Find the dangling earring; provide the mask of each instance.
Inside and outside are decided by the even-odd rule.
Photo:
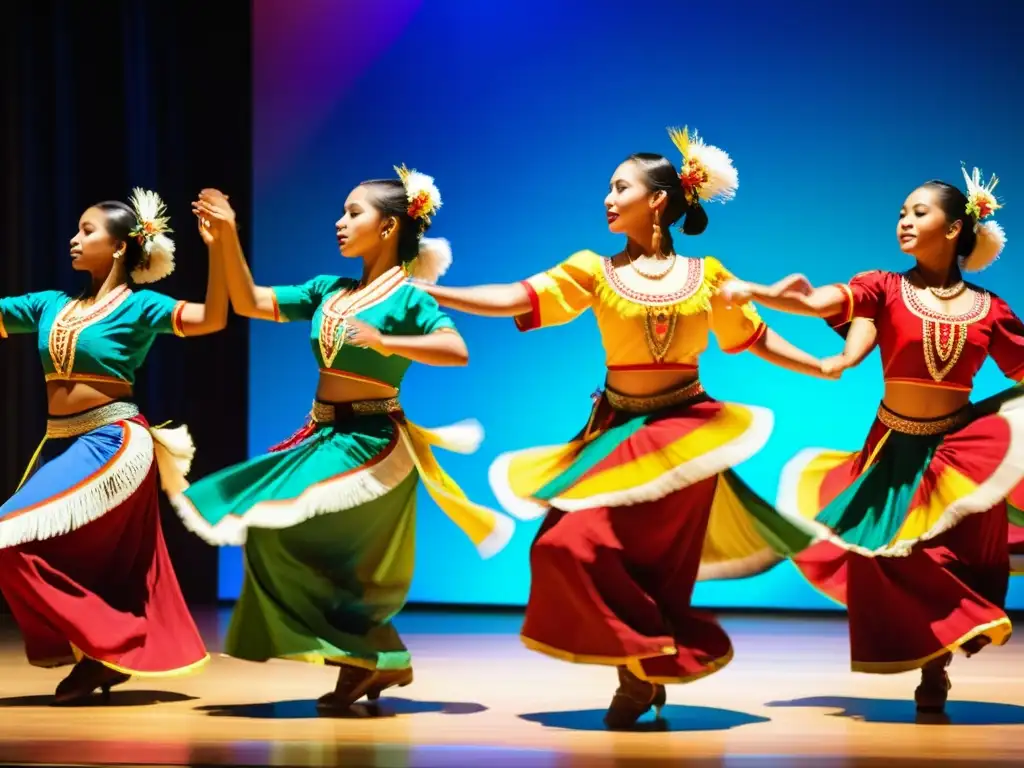
[[[113,255],[114,260],[118,260],[122,257],[123,253],[123,251],[116,251]]]
[[[654,226],[652,238],[652,255],[659,255],[661,252],[662,236],[662,232],[660,224],[660,210],[656,209],[654,219]]]

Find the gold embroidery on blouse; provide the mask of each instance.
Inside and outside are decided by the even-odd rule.
[[[318,339],[319,348],[325,369],[331,368],[335,359],[344,345],[347,320],[362,311],[386,299],[401,285],[405,282],[405,273],[397,266],[366,286],[350,290],[341,290],[323,304]]]
[[[78,315],[81,299],[72,300],[60,310],[50,330],[48,341],[48,350],[54,369],[54,378],[67,379],[73,371],[79,337],[84,329],[106,318],[128,298],[132,292],[126,285],[121,285],[83,313]]]
[[[903,275],[901,282],[901,293],[905,306],[916,316],[922,320],[922,340],[925,365],[934,381],[941,382],[956,366],[966,345],[968,334],[968,326],[984,318],[990,311],[992,294],[974,287],[974,300],[971,309],[960,315],[949,315],[936,311],[922,302],[908,279]]]

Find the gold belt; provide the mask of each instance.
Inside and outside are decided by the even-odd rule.
[[[877,419],[890,430],[901,433],[914,436],[931,436],[944,434],[954,430],[968,421],[970,417],[970,411],[966,408],[948,416],[935,419],[911,419],[898,415],[881,404],[877,412]]]
[[[344,415],[346,411],[356,416],[381,415],[401,412],[402,408],[397,397],[392,398],[367,400],[336,404],[314,401],[310,416],[315,424],[330,424],[335,422],[339,414]]]
[[[133,403],[118,401],[78,414],[61,417],[50,417],[47,422],[46,439],[59,439],[77,437],[104,426],[138,417],[140,412],[137,406]]]
[[[605,389],[605,396],[610,406],[616,410],[633,413],[648,413],[672,406],[683,404],[705,393],[705,391],[700,380],[696,380],[691,383],[678,389],[656,395],[646,396],[630,396],[619,393],[609,388]]]

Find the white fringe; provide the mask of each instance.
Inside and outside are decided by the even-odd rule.
[[[123,445],[117,456],[76,489],[63,495],[58,491],[53,498],[23,513],[0,520],[0,549],[12,547],[31,542],[49,539],[64,535],[98,519],[127,501],[141,486],[148,476],[154,461],[154,444],[149,431],[134,422],[120,422],[124,430]]]
[[[412,458],[402,443],[396,443],[387,456],[374,465],[313,485],[292,500],[272,500],[256,504],[240,516],[229,516],[212,526],[199,512],[185,494],[176,494],[171,498],[171,502],[186,528],[213,545],[244,545],[247,528],[285,529],[299,524],[316,516],[349,510],[380,498],[401,484],[415,467]]]
[[[798,486],[801,475],[811,461],[826,449],[805,449],[788,462],[782,473],[777,501],[777,509],[784,514],[811,523],[820,540],[829,540],[841,548],[869,557],[907,557],[919,543],[933,539],[951,529],[969,515],[986,512],[1003,501],[1024,477],[1024,396],[1003,403],[997,415],[1005,420],[1009,427],[1010,438],[1006,456],[990,477],[969,494],[950,503],[935,524],[919,537],[888,544],[873,550],[847,543],[822,524],[802,517],[797,502]]]
[[[550,507],[520,497],[513,491],[509,482],[509,475],[512,461],[519,455],[535,449],[527,449],[527,451],[521,451],[507,452],[499,455],[489,467],[488,478],[492,491],[499,503],[508,513],[521,520],[528,521],[544,516]]]
[[[418,428],[430,444],[447,450],[451,452],[468,455],[477,452],[484,439],[484,430],[480,422],[474,419],[467,419],[448,426],[433,428]]]
[[[735,439],[707,453],[699,455],[684,463],[673,467],[645,484],[625,489],[603,493],[580,499],[568,499],[557,497],[551,501],[551,506],[569,512],[578,511],[595,507],[627,506],[659,500],[678,490],[685,488],[744,462],[763,448],[770,436],[774,423],[773,412],[762,407],[743,405],[752,415],[752,421],[749,427]]]
[[[822,453],[831,452],[828,448],[808,448],[800,451],[785,464],[781,474],[776,499],[776,507],[778,511],[789,517],[810,522],[801,513],[798,503],[798,488],[803,473],[813,460]]]
[[[187,427],[183,425],[173,429],[151,428],[149,431],[154,440],[155,456],[162,488],[169,497],[182,493],[188,486],[186,478],[190,471],[195,454],[195,446]]]

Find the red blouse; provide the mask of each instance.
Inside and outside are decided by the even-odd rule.
[[[968,312],[958,316],[945,315],[926,306],[920,299],[912,285],[903,275],[890,272],[872,271],[855,276],[848,284],[838,285],[846,294],[842,313],[827,320],[833,328],[839,329],[857,317],[872,319],[876,325],[885,381],[914,383],[971,392],[974,378],[987,357],[991,356],[1004,374],[1018,383],[1024,380],[1024,325],[1002,299],[974,285],[968,285],[975,295],[974,304]]]

